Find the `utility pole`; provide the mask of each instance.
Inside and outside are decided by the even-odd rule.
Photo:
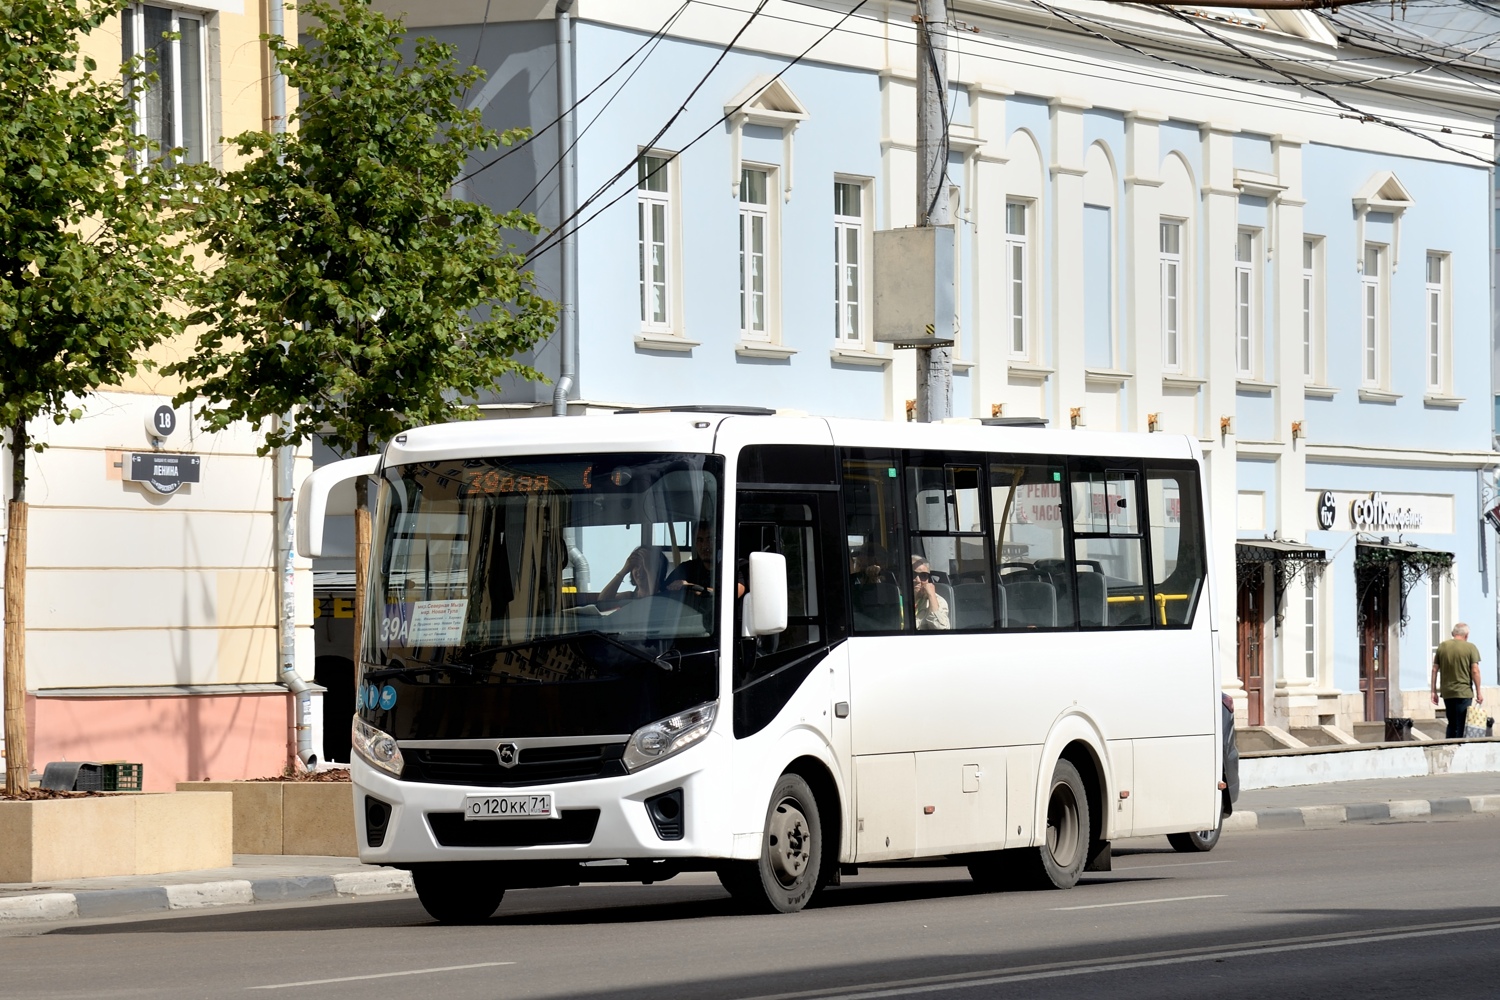
[[[917,167],[917,226],[922,227],[949,225],[950,220],[947,186],[947,171],[949,150],[946,66],[948,27],[946,0],[917,0]],[[952,415],[952,344],[917,348],[916,420],[923,422],[939,421]],[[952,288],[952,271],[941,277]]]

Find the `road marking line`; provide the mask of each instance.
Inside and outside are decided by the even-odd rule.
[[[1228,894],[1210,894],[1204,895],[1186,896],[1096,904],[1066,907],[1050,908],[1056,911],[1071,911],[1162,903],[1217,898],[1223,898]]]
[[[1181,862],[1169,862],[1156,864],[1136,865],[1122,865],[1113,871],[1122,872],[1147,869],[1185,867],[1199,865],[1220,865],[1237,863],[1237,859],[1225,859],[1221,860],[1212,860]]]
[[[1500,930],[1500,922],[1483,920],[1430,925],[1423,929],[1384,933],[1348,932],[1313,941],[1272,941],[1231,950],[1194,949],[1186,953],[1169,953],[1164,957],[1117,962],[1034,967],[1028,970],[1002,973],[972,973],[872,984],[857,992],[839,992],[833,989],[816,990],[751,997],[744,1000],[801,1000],[806,997],[821,1000],[876,1000],[985,986],[1186,964],[1190,963],[1369,944],[1471,932]]]
[[[491,962],[374,974],[266,985],[247,987],[254,990],[268,990],[378,979],[494,967],[512,965],[517,963],[508,962]]]

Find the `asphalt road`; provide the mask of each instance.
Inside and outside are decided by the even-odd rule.
[[[0,933],[0,995],[8,999],[262,997],[273,998],[438,997],[449,1000],[573,997],[642,1000],[788,1000],[1040,998],[1396,998],[1499,996],[1500,822],[1487,816],[1318,830],[1229,833],[1211,855],[1175,855],[1161,837],[1118,844],[1114,873],[1087,876],[1073,891],[979,894],[960,869],[868,869],[802,913],[789,916],[740,916],[711,877],[685,876],[664,884],[513,891],[487,926],[444,927],[431,923],[415,898],[306,904],[7,929]]]

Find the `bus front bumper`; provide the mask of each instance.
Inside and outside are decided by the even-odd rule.
[[[640,771],[623,776],[517,787],[452,785],[403,781],[355,757],[351,770],[354,787],[355,826],[360,860],[369,864],[406,865],[443,861],[573,861],[729,857],[733,839],[729,831],[729,801],[721,801],[728,783],[710,776],[728,774],[728,741],[712,733],[699,744]],[[514,819],[465,821],[463,817],[466,798],[474,794],[510,795],[551,791],[564,820]],[[649,815],[646,800],[675,789],[682,792],[681,838],[663,839]],[[380,819],[382,803],[389,811],[383,830],[371,837],[371,819]],[[525,843],[559,839],[582,840],[574,843]],[[589,812],[598,810],[590,833]]]

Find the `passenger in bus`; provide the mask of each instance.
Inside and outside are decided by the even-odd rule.
[[[666,557],[660,550],[647,546],[641,546],[633,550],[622,568],[608,583],[598,596],[601,603],[653,596],[663,592],[667,565]],[[633,590],[622,594],[618,590],[629,576]]]
[[[933,582],[929,562],[922,556],[912,556],[914,602],[917,630],[946,630],[951,627],[948,604],[942,596],[938,594]]]

